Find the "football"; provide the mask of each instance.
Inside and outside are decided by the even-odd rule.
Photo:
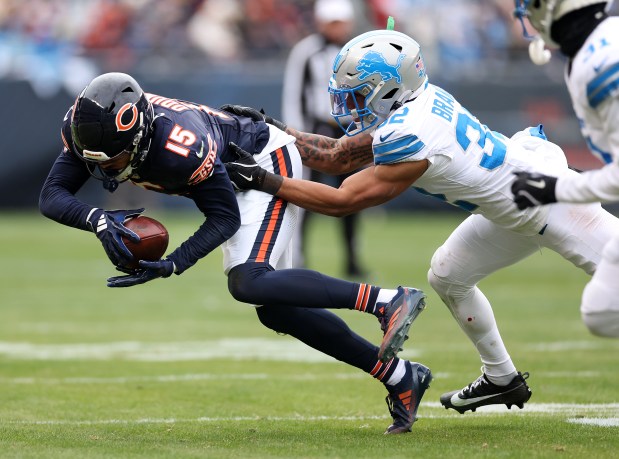
[[[169,240],[169,235],[167,230],[163,224],[152,218],[145,216],[138,216],[125,221],[124,226],[137,234],[141,238],[140,242],[135,243],[124,237],[122,239],[125,244],[134,257],[133,261],[125,267],[134,269],[139,267],[139,260],[155,261],[161,259],[166,252]]]

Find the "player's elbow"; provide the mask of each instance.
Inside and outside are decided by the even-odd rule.
[[[350,215],[359,211],[360,209],[356,202],[346,198],[335,200],[326,208],[322,210],[324,210],[322,213],[332,217],[344,217]]]
[[[356,213],[354,211],[347,208],[334,208],[324,213],[327,215],[333,217],[345,217],[354,213]]]
[[[40,193],[38,205],[40,213],[44,216],[53,220],[57,220],[56,210],[56,206],[53,205],[53,200],[51,199],[51,195],[49,187],[44,186]]]

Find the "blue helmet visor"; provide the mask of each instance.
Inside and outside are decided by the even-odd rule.
[[[336,88],[332,79],[329,86],[329,91],[331,98],[332,110],[331,114],[347,136],[352,136],[370,128],[376,123],[377,118],[368,105],[369,98],[372,94],[372,89],[370,85],[366,83],[352,88]]]

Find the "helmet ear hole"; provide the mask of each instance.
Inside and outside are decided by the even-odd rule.
[[[382,99],[390,99],[395,96],[395,94],[398,92],[398,88],[395,88],[391,90],[390,91],[383,95]]]

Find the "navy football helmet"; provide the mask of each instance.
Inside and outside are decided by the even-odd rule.
[[[71,122],[71,136],[75,153],[86,162],[89,170],[94,177],[103,181],[106,189],[113,191],[119,183],[128,179],[136,168],[144,161],[149,149],[154,118],[153,107],[134,78],[124,73],[107,73],[94,78],[78,96],[73,107]],[[117,170],[100,167],[120,155],[128,155],[129,159],[127,166]]]

